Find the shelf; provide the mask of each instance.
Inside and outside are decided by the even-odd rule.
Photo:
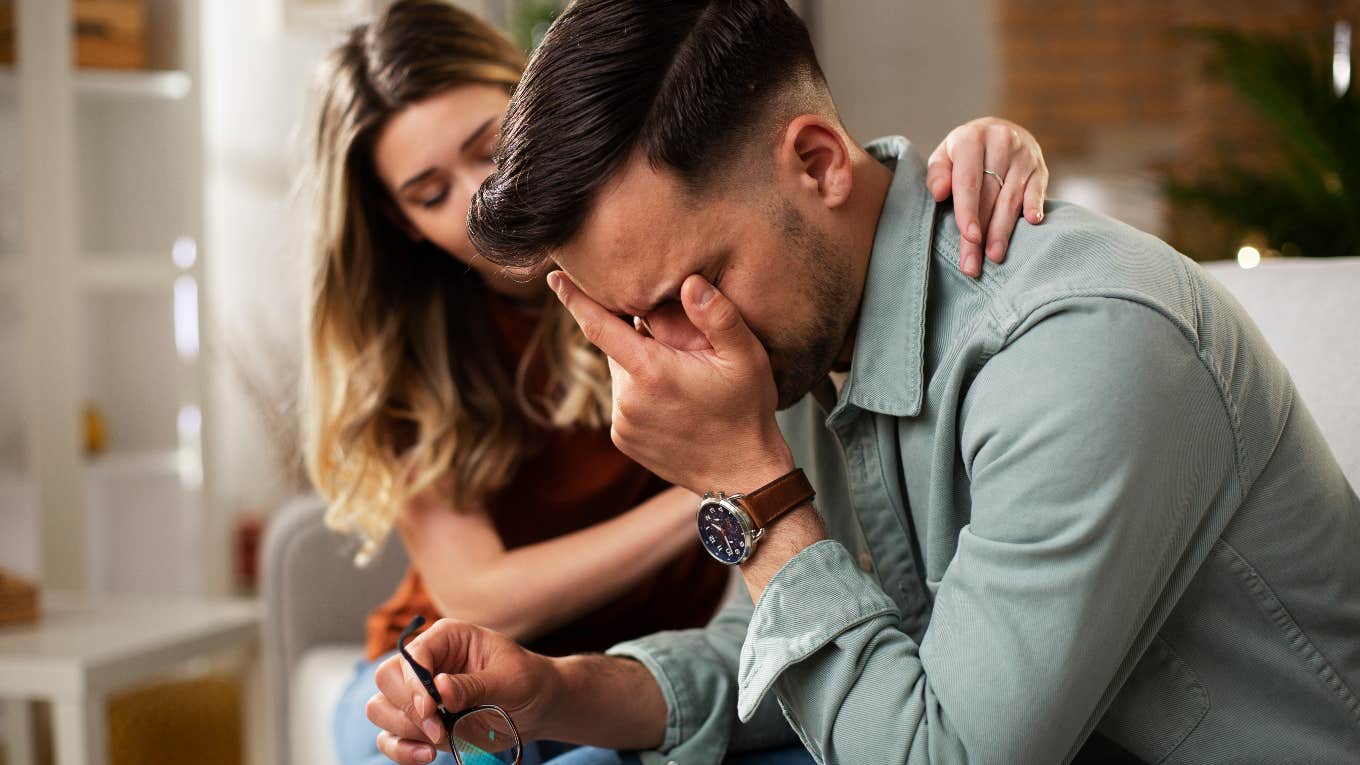
[[[105,100],[147,100],[178,101],[188,96],[192,89],[192,78],[185,72],[174,70],[127,70],[79,69],[74,72],[75,91],[79,96]],[[17,89],[17,79],[13,67],[0,67],[0,93],[14,93]]]
[[[172,449],[158,451],[130,452],[113,451],[86,458],[85,466],[86,475],[102,477],[177,477],[179,473],[178,452]]]
[[[137,291],[169,289],[177,277],[185,272],[175,266],[166,255],[159,253],[97,253],[84,255],[80,264],[82,286],[92,291]]]
[[[111,492],[116,486],[137,493],[140,487],[148,490],[155,486],[166,487],[173,486],[180,497],[196,496],[202,487],[202,468],[196,457],[175,449],[141,451],[112,451],[84,458],[84,478],[87,487],[100,486]]]
[[[162,253],[102,253],[84,255],[80,267],[80,283],[84,289],[94,292],[135,292],[169,290],[178,276],[192,272],[179,269]],[[19,286],[23,277],[22,263],[17,256],[0,255],[0,290],[11,291]]]
[[[192,89],[192,81],[189,75],[181,71],[127,71],[86,69],[78,71],[75,77],[77,93],[84,95],[103,98],[132,98],[175,101],[186,98]]]

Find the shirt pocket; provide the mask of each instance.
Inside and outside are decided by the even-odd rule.
[[[1165,761],[1186,739],[1206,716],[1210,707],[1209,694],[1196,674],[1159,634],[1153,640],[1097,727],[1101,734],[1146,763],[1153,764]]]

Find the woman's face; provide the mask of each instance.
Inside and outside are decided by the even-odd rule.
[[[374,163],[378,174],[408,224],[413,237],[427,240],[479,272],[493,289],[509,295],[530,296],[544,289],[540,279],[531,284],[518,283],[502,273],[502,269],[478,256],[468,237],[466,224],[471,197],[494,168],[492,155],[509,98],[505,89],[495,85],[472,84],[454,87],[402,109],[389,119],[377,137],[374,149]]]

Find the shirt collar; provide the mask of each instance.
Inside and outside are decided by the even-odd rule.
[[[895,417],[912,417],[921,413],[923,393],[926,294],[936,203],[926,191],[924,162],[912,151],[910,142],[900,136],[890,136],[870,142],[864,150],[894,171],[877,227],[861,303],[849,378],[829,419],[837,421],[847,405]]]

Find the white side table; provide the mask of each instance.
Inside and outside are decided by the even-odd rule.
[[[259,609],[252,600],[163,599],[100,601],[66,594],[44,593],[41,621],[32,625],[0,628],[0,698],[5,704],[7,764],[32,765],[33,757],[28,700],[46,700],[53,704],[57,765],[104,765],[108,764],[106,698],[111,693],[160,675],[182,662],[239,647],[252,647],[259,635]]]

